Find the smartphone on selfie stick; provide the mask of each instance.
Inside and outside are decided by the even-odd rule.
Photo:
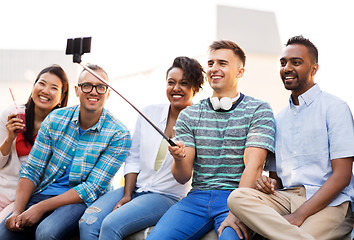
[[[85,53],[89,53],[91,49],[91,37],[85,37],[81,38],[77,38],[67,39],[66,55],[73,55],[73,62],[79,64],[86,70],[110,88],[122,98],[130,105],[148,122],[149,122],[152,127],[159,132],[166,141],[172,146],[176,146],[176,144],[162,131],[148,118],[138,109],[130,102],[117,91],[112,87],[101,77],[93,71],[86,66],[81,63],[81,56]]]

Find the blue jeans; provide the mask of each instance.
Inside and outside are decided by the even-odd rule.
[[[199,239],[214,228],[216,232],[219,227],[228,215],[229,210],[227,204],[227,199],[231,191],[213,190],[203,190],[205,191],[195,190],[190,192],[187,196],[170,208],[160,220],[148,237],[147,239],[165,240],[178,239]],[[219,238],[219,239],[230,240],[238,240],[240,239],[235,231],[230,227],[226,227]]]
[[[163,194],[148,192],[138,193],[134,191],[132,196],[132,200],[114,211],[112,211],[117,202],[123,197],[124,191],[124,187],[107,193],[101,197],[86,210],[79,223],[80,233],[80,240],[96,239],[105,240],[122,239],[126,236],[143,229],[155,225],[161,217],[171,206],[177,202],[177,198]]]
[[[76,204],[71,204],[60,207],[51,212],[46,213],[42,218],[39,223],[31,227],[26,227],[25,230],[18,232],[14,232],[7,229],[4,224],[6,219],[0,224],[0,239],[3,240],[34,239],[38,240],[43,239],[43,240],[54,239],[69,239],[77,230],[78,225],[78,221],[86,209],[86,205],[83,203]],[[36,194],[32,196],[26,208],[27,209],[31,206],[42,201],[54,197],[51,195]]]

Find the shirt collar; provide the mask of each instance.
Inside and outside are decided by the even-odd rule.
[[[78,125],[79,123],[79,114],[80,106],[78,105],[76,106],[75,106],[73,115],[72,120],[74,123]]]
[[[162,111],[163,115],[162,113],[160,120],[160,123],[166,123],[167,121],[168,113],[170,108],[170,104],[165,104]]]
[[[318,84],[316,84],[304,93],[302,94],[298,97],[299,101],[299,105],[302,106],[300,105],[306,104],[306,106],[309,106],[320,93],[322,92]],[[294,104],[290,95],[290,100],[289,100],[291,105],[295,105]]]
[[[104,120],[106,115],[106,111],[104,107],[101,114],[101,115],[98,122],[93,126],[86,130],[86,131],[89,130],[96,131],[100,131],[101,128],[102,130]],[[74,110],[74,114],[73,115],[72,120],[79,128],[79,121],[80,105],[77,105]]]
[[[107,112],[106,114],[106,111],[104,107],[102,110],[102,112],[98,122],[95,125],[88,129],[88,130],[99,131],[103,128],[103,124],[105,120]]]

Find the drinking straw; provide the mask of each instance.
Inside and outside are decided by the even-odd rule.
[[[10,92],[14,103],[17,111],[18,111],[18,107],[14,98],[13,94],[11,90],[11,88],[9,88],[9,90]]]

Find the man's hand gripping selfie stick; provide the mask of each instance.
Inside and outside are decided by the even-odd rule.
[[[138,109],[130,102],[111,86],[101,77],[89,68],[81,63],[81,57],[84,53],[88,53],[90,52],[91,44],[91,37],[85,37],[87,38],[82,38],[68,39],[67,42],[66,55],[73,55],[73,62],[76,63],[80,64],[83,68],[93,75],[116,93],[131,106],[156,130],[160,133],[165,140],[172,146],[176,146],[176,144],[163,132],[148,118]]]

